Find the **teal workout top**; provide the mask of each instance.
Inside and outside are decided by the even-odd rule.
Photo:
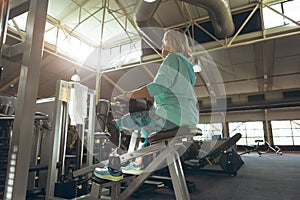
[[[194,86],[196,81],[196,77],[194,72],[193,67],[189,60],[180,53],[170,53],[164,60],[159,69],[153,81],[147,85],[147,89],[150,95],[150,96],[154,97],[154,105],[155,113],[160,116],[180,126],[183,125],[191,125],[195,126],[199,120],[199,113],[197,105],[197,100],[194,91]]]

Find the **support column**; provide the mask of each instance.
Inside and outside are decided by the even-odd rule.
[[[265,119],[263,125],[264,123],[264,131],[265,129],[264,133],[265,131],[264,136],[265,140],[266,140],[271,144],[273,144],[273,141],[271,141],[272,137],[271,136],[269,123],[268,116],[268,111],[266,108],[264,111]]]
[[[26,199],[26,194],[27,184],[29,168],[31,151],[33,133],[33,129],[35,110],[39,81],[43,48],[44,42],[44,33],[47,14],[48,0],[31,0],[30,3],[27,21],[25,45],[19,83],[18,90],[16,110],[10,147],[8,162],[8,168],[5,189],[4,198],[8,200],[11,199]]]
[[[223,134],[223,137],[228,138],[230,137],[229,129],[228,122],[226,122],[226,119],[223,123],[223,132],[222,130]]]
[[[1,81],[1,77],[3,69],[2,62],[3,48],[6,38],[7,29],[7,25],[9,13],[9,0],[1,0],[0,3],[0,79]]]

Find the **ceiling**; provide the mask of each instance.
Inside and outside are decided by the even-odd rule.
[[[299,24],[286,27],[279,27],[266,30],[262,27],[257,27],[257,20],[261,17],[259,13],[255,19],[255,15],[259,10],[259,2],[255,0],[229,0],[230,8],[236,25],[234,34],[225,38],[218,38],[214,33],[209,23],[210,19],[206,9],[178,0],[162,0],[152,17],[160,28],[177,28],[183,30],[189,29],[193,39],[197,41],[206,51],[200,51],[196,53],[200,59],[199,64],[203,69],[198,75],[195,91],[199,100],[205,100],[214,97],[231,97],[232,101],[241,102],[250,94],[265,94],[267,99],[278,101],[282,100],[282,94],[275,91],[295,90],[300,89],[300,50],[299,46],[300,40],[300,34]],[[95,51],[102,47],[115,47],[125,42],[139,40],[138,28],[135,22],[135,14],[139,0],[49,0],[48,13],[48,21],[64,30],[66,34],[74,35],[95,48],[94,52],[80,63],[74,59],[59,53],[50,44],[45,44],[41,69],[38,98],[52,97],[55,92],[56,81],[60,79],[69,81],[75,69],[79,69],[79,74],[81,78],[81,83],[92,89],[96,88],[97,69],[93,66]],[[133,64],[128,64],[117,69],[110,69],[104,72],[101,83],[101,97],[110,98],[115,87],[117,94],[121,90],[133,89],[150,82],[158,69],[161,57],[155,52],[152,57]],[[2,64],[4,68],[0,82],[0,94],[16,96],[17,92],[22,56],[7,57],[3,56]],[[10,28],[6,40],[6,48],[21,41]],[[10,7],[25,11],[28,10],[28,1],[22,1],[13,0]],[[263,1],[267,6],[271,1]],[[16,12],[12,8],[11,17]],[[121,55],[115,53],[115,58]]]

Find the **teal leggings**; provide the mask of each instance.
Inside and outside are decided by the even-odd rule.
[[[179,126],[157,115],[152,111],[142,111],[140,112],[129,113],[121,117],[120,119],[116,120],[116,127],[120,130],[130,130],[128,131],[134,130],[138,130],[141,132],[141,136],[145,138],[147,138],[150,133],[156,132],[170,130],[175,128]]]

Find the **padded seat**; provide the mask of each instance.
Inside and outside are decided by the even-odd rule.
[[[155,132],[149,135],[148,139],[147,137],[147,142],[151,144],[152,143],[158,142],[160,141],[174,138],[175,136],[179,137],[186,136],[191,136],[202,135],[202,133],[201,129],[197,128],[197,127],[185,125],[186,126],[182,126],[169,130],[165,131]]]

